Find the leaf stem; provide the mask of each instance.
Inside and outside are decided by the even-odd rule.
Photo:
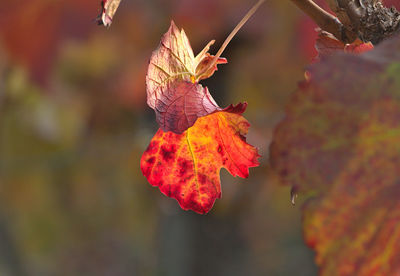
[[[250,18],[265,1],[266,0],[259,0],[246,14],[228,36],[210,63],[209,66],[204,68],[198,75],[200,76],[204,73],[208,71],[210,69],[214,67],[218,59],[226,48],[232,39],[242,27]]]

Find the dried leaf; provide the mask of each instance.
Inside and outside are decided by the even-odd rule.
[[[120,4],[121,0],[101,0],[101,5],[102,9],[97,21],[99,25],[103,25],[108,28],[111,24],[114,16]]]
[[[181,133],[187,128],[193,125],[196,119],[193,115],[198,117],[206,115],[215,110],[208,107],[213,105],[217,106],[209,93],[207,89],[202,88],[197,82],[201,79],[211,76],[217,68],[215,67],[198,76],[198,74],[210,61],[211,56],[208,52],[209,48],[215,41],[212,41],[195,57],[186,34],[182,29],[180,32],[172,20],[169,30],[163,36],[158,49],[154,51],[151,57],[146,79],[147,99],[148,105],[155,110],[157,118],[165,118],[157,120],[165,131],[172,131],[176,133]],[[173,104],[178,98],[181,102],[178,104],[183,108],[174,113],[170,113],[169,119],[165,119],[166,114],[159,114],[169,110],[169,104]],[[182,95],[191,99],[190,104],[186,104]],[[217,63],[226,63],[227,60],[220,58]],[[184,113],[188,109],[197,111],[189,114]],[[192,91],[192,92],[181,90],[185,86]],[[206,106],[205,110],[201,111],[202,106]],[[184,81],[185,85],[177,84]],[[186,122],[184,125],[176,122]],[[196,84],[191,86],[188,83]],[[202,102],[207,99],[207,103]],[[193,92],[194,96],[189,94]]]

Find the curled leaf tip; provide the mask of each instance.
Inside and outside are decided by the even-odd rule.
[[[121,0],[102,0],[101,3],[101,12],[97,18],[96,18],[98,26],[99,25],[103,25],[108,28],[111,24],[114,16],[120,4]]]
[[[218,51],[214,57],[208,62],[208,66],[204,66],[199,72],[199,75],[202,75],[213,68],[217,65],[221,55],[228,45],[233,38],[237,33],[250,18],[265,1],[266,0],[259,0],[246,14],[227,37]]]

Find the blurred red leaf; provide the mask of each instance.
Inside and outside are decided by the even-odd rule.
[[[316,196],[304,205],[304,234],[307,244],[316,251],[316,261],[320,268],[320,275],[396,275],[400,270],[400,221],[398,199],[400,195],[399,175],[400,159],[400,78],[400,57],[398,50],[400,46],[400,36],[384,42],[373,50],[360,55],[339,53],[326,58],[310,67],[312,78],[307,82],[302,83],[287,107],[287,116],[276,129],[271,147],[271,165],[284,182],[292,186],[296,192],[307,191],[313,192]]]
[[[315,42],[319,33],[316,32],[317,26],[313,20],[306,15],[302,14],[302,16],[297,19],[298,21],[296,25],[296,31],[294,35],[296,36],[296,44],[300,52],[306,59],[311,61],[317,56],[317,52],[315,48]]]
[[[189,209],[201,214],[207,213],[212,207],[216,199],[221,197],[221,192],[219,172],[222,167],[226,168],[233,176],[248,177],[249,173],[248,169],[259,165],[257,149],[244,141],[250,124],[240,115],[245,111],[247,104],[240,104],[235,107],[231,106],[224,110],[199,118],[194,125],[181,134],[177,134],[159,129],[141,159],[141,170],[152,186],[158,186],[161,192],[165,195],[176,199],[184,211]]]
[[[150,60],[146,81],[147,93],[147,102],[149,106],[155,110],[158,122],[164,131],[172,131],[179,134],[193,125],[197,118],[209,114],[217,109],[217,105],[207,90],[197,83],[199,80],[210,77],[217,69],[215,65],[208,70],[212,56],[207,53],[214,41],[209,42],[204,49],[195,57],[186,34],[183,30],[180,31],[172,21],[169,30],[163,35],[160,45],[153,53]],[[218,58],[217,64],[226,63],[226,59]]]
[[[67,35],[84,33],[88,31],[88,27],[91,23],[90,20],[93,16],[94,2],[75,0],[63,1],[22,0],[18,1],[7,1],[2,4],[2,9],[0,9],[0,37],[13,62],[27,67],[32,78],[42,84],[46,82],[48,72],[53,62],[62,38]],[[88,22],[86,25],[82,24],[82,20]],[[79,28],[71,27],[79,24]],[[66,29],[72,32],[65,32]]]

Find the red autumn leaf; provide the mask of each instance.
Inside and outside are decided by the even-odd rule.
[[[100,14],[98,17],[98,24],[101,25],[108,27],[111,25],[113,18],[120,4],[121,0],[101,0],[101,5],[102,9]]]
[[[193,126],[181,134],[177,134],[159,129],[141,159],[141,170],[152,186],[158,186],[162,193],[177,200],[184,211],[189,209],[202,214],[207,213],[212,207],[216,199],[221,197],[221,192],[219,172],[222,167],[226,168],[233,176],[248,177],[248,169],[259,165],[257,160],[258,156],[257,150],[244,141],[250,124],[241,116],[248,104],[240,104],[235,107],[231,106],[224,110],[199,118]]]
[[[209,47],[215,42],[212,41],[195,57],[186,34],[183,30],[180,31],[172,21],[169,30],[163,35],[160,45],[153,53],[151,57],[146,78],[147,100],[148,105],[155,110],[157,118],[161,128],[165,131],[172,131],[176,133],[181,133],[189,127],[193,125],[197,118],[208,114],[214,111],[218,107],[207,90],[197,83],[200,80],[210,76],[217,70],[216,66],[206,71],[212,57],[208,53]],[[226,59],[219,58],[216,64],[226,63]],[[185,87],[190,90],[184,92]],[[177,84],[182,82],[187,84]],[[180,106],[180,110],[176,109]]]
[[[320,267],[320,275],[397,275],[400,270],[400,220],[398,199],[400,195],[400,93],[400,57],[398,53],[400,46],[400,36],[382,43],[373,50],[360,55],[353,55],[340,53],[324,59],[310,68],[312,78],[300,86],[288,106],[286,117],[276,130],[271,148],[271,161],[273,169],[279,174],[283,182],[293,186],[296,192],[307,191],[312,193],[316,196],[308,201],[303,208],[304,236],[307,244],[316,251],[316,262]]]
[[[226,63],[220,56],[230,41],[237,32],[264,1],[258,1],[249,11],[234,29],[224,42],[215,57],[207,53],[214,41],[209,42],[195,58],[188,39],[183,30],[179,31],[174,22],[163,36],[159,48],[152,53],[146,78],[147,100],[149,106],[155,110],[158,123],[161,127],[154,137],[141,159],[141,170],[152,186],[158,186],[161,192],[168,196],[176,199],[184,210],[190,209],[201,214],[207,213],[212,207],[216,199],[221,196],[219,172],[223,166],[234,176],[247,177],[249,167],[258,166],[258,154],[256,149],[244,141],[250,124],[241,115],[245,110],[247,104],[241,104],[221,110],[209,93],[207,88],[203,88],[198,82],[203,79],[210,77],[217,69],[217,64]]]

